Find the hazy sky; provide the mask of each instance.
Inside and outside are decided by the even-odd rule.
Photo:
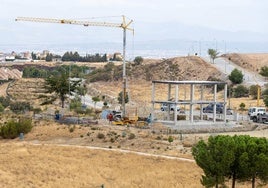
[[[83,29],[75,27],[61,26],[51,26],[51,24],[31,23],[19,23],[14,21],[16,17],[20,16],[53,18],[90,19],[94,17],[104,17],[103,21],[116,20],[116,18],[109,18],[113,16],[125,15],[134,20],[133,26],[137,34],[137,39],[143,39],[147,37],[151,39],[154,37],[158,39],[173,38],[182,38],[187,37],[188,40],[192,36],[196,35],[200,38],[206,39],[207,37],[197,29],[195,34],[191,27],[205,28],[204,33],[212,29],[211,40],[218,35],[213,36],[214,31],[233,33],[238,33],[235,37],[240,36],[239,32],[257,33],[259,41],[262,36],[268,36],[268,10],[268,0],[162,0],[99,0],[4,0],[0,0],[0,32],[1,36],[0,43],[9,43],[29,41],[42,41],[48,33],[51,38],[56,38],[64,40],[64,35],[74,35],[75,32],[81,32],[75,38],[82,41],[85,35],[89,35],[94,38],[103,37],[118,32],[114,31],[109,31],[103,28],[95,29],[96,28]],[[218,38],[218,40],[226,40],[227,34],[225,38]],[[116,22],[121,22],[118,17]],[[268,37],[263,40],[267,41]],[[57,31],[54,31],[55,27]]]
[[[245,30],[261,32],[268,32],[268,21],[265,19],[268,18],[268,11],[267,13],[268,4],[268,0],[184,0],[155,0],[153,1],[135,0],[57,0],[0,0],[1,4],[0,18],[12,21],[17,16],[47,17],[64,18],[87,18],[103,16],[111,16],[126,15],[137,22],[179,22],[191,25],[207,26],[208,27],[233,31]]]

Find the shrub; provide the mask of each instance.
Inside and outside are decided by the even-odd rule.
[[[102,133],[98,133],[97,138],[102,139],[106,136]]]
[[[23,133],[25,134],[31,131],[32,127],[32,123],[31,119],[30,119],[22,118],[24,119],[20,119],[18,122],[18,131],[19,133]]]
[[[28,102],[12,102],[14,103],[10,103],[10,109],[15,113],[21,113],[27,111],[25,110],[30,110],[31,108],[30,103]]]
[[[11,120],[9,120],[6,124],[1,126],[0,131],[0,136],[1,136],[5,139],[13,139],[19,136],[20,133],[22,133],[26,134],[31,131],[32,127],[32,123],[30,119],[21,119],[18,121],[17,121],[13,119]]]
[[[0,100],[0,102],[3,106],[5,108],[10,105],[10,98],[8,97],[2,97],[1,95]]]
[[[143,62],[143,58],[140,56],[136,56],[138,57],[135,57],[134,61],[135,65],[139,65]]]
[[[170,136],[168,138],[168,142],[170,143],[174,141],[172,140],[174,140],[172,136]]]
[[[135,138],[135,134],[133,133],[131,133],[128,138],[130,139],[134,139]]]
[[[69,133],[70,131],[71,133],[74,132],[74,127],[70,127],[69,129]]]
[[[110,142],[113,143],[115,142],[115,139],[114,138],[110,138]]]
[[[261,66],[260,74],[265,77],[268,77],[268,67],[266,66],[262,67]]]
[[[42,111],[41,108],[34,108],[33,110],[34,114],[38,114]]]
[[[252,97],[252,99],[257,99],[258,91],[258,85],[251,85],[249,89],[249,93]]]
[[[246,87],[242,85],[238,85],[234,90],[234,95],[232,95],[236,98],[243,97],[247,97],[249,93],[249,89]]]
[[[5,108],[4,107],[0,102],[0,112],[3,112]]]

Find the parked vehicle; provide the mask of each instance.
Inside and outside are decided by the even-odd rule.
[[[266,113],[259,113],[257,116],[257,122],[260,123],[268,123],[268,114]]]
[[[265,118],[266,110],[266,108],[264,107],[250,107],[248,110],[248,114],[250,118],[250,120],[253,120],[253,122],[258,122],[258,120],[260,120],[264,118]],[[263,114],[263,118],[262,116]]]
[[[234,113],[232,109],[228,108],[227,107],[226,114],[227,115],[233,115]]]
[[[174,111],[176,109],[176,105],[175,104],[163,103],[161,105],[161,109],[160,107],[161,111],[168,111],[169,107],[170,109],[170,111]],[[177,107],[177,111],[180,111],[180,109],[178,105]]]
[[[118,111],[114,110],[112,112],[113,118],[114,120],[118,120],[122,119],[122,111]]]
[[[203,108],[203,112],[206,113],[213,113],[214,105],[215,104],[209,104],[209,105]],[[216,106],[216,113],[223,113],[223,104],[221,103],[217,103]]]

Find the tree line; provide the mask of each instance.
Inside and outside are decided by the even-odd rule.
[[[78,77],[83,78],[90,70],[90,68],[86,66],[80,66],[73,64],[71,65],[65,65],[57,66],[53,68],[48,68],[33,66],[28,66],[23,69],[23,73],[22,77],[25,78],[46,78],[52,75],[57,75],[62,73],[60,72],[65,72],[69,74],[71,78],[72,77]]]
[[[225,183],[231,179],[232,183],[232,188],[234,188],[237,181],[243,182],[247,181],[251,181],[252,188],[254,188],[256,184],[256,181],[261,183],[266,184],[268,180],[268,140],[265,138],[261,138],[251,137],[247,135],[233,136],[220,135],[216,136],[210,136],[207,142],[203,140],[199,141],[192,149],[192,153],[197,164],[199,166],[203,169],[204,173],[201,179],[201,183],[206,187],[211,187],[215,186],[217,188],[221,185],[221,186],[226,187]]]
[[[85,56],[80,56],[78,52],[66,52],[62,57],[62,61],[69,61],[86,62],[107,62],[107,54],[101,55],[98,53],[97,53],[94,55],[85,54],[87,55]]]

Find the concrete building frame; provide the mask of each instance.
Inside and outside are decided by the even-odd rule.
[[[177,117],[178,113],[177,108],[178,105],[188,105],[190,106],[189,115],[189,121],[190,123],[194,123],[194,107],[197,105],[201,106],[200,107],[200,120],[203,121],[203,105],[213,104],[213,118],[212,120],[214,124],[216,121],[216,104],[219,102],[217,98],[217,86],[220,85],[224,85],[223,104],[223,122],[226,123],[227,91],[227,84],[226,82],[218,81],[169,81],[153,80],[152,83],[152,104],[151,117],[153,122],[156,122],[155,117],[155,105],[157,104],[161,104],[165,103],[169,104],[173,104],[175,105],[174,114],[174,118],[173,122],[176,126],[178,121]],[[156,92],[156,85],[158,84],[162,84],[167,85],[167,100],[161,101],[163,100],[156,100]],[[190,100],[180,99],[179,96],[179,90],[181,85],[185,86],[186,85],[190,86]],[[204,100],[204,86],[212,86],[213,88],[213,100]],[[201,89],[200,100],[196,100],[195,97],[195,87],[199,85]],[[171,96],[171,89],[174,84],[175,88],[175,95],[172,101],[169,99],[173,98]],[[169,123],[172,120],[168,119]]]

